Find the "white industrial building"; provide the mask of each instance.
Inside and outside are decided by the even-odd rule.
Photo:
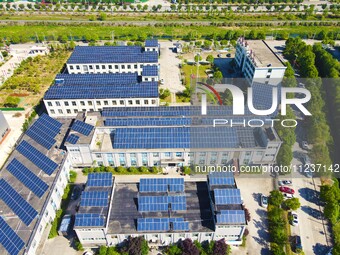
[[[284,76],[285,71],[286,67],[282,61],[278,57],[269,47],[264,40],[246,40],[242,37],[237,40],[235,58],[236,64],[241,70],[244,76],[247,80],[250,85],[254,83],[254,82],[272,85],[276,86],[276,85],[280,84]]]
[[[18,143],[15,151],[11,154],[0,173],[0,231],[1,239],[0,254],[8,254],[13,255],[22,254],[33,255],[38,254],[37,249],[45,230],[49,223],[52,223],[60,206],[63,193],[68,182],[71,163],[68,159],[68,153],[60,148],[64,137],[70,123],[70,120],[61,123],[44,114],[37,120],[30,127]]]
[[[90,131],[84,134],[76,128],[72,128],[70,135],[76,139],[67,139],[65,144],[70,155],[73,166],[84,167],[90,166],[94,164],[106,166],[147,166],[178,167],[190,165],[227,165],[237,161],[241,165],[264,164],[272,164],[276,163],[276,157],[282,142],[273,128],[269,127],[261,127],[255,128],[238,126],[232,128],[227,126],[213,127],[213,118],[227,117],[231,108],[227,106],[208,106],[208,117],[200,116],[200,107],[164,107],[149,108],[143,107],[119,108],[111,108],[105,109],[100,113],[79,114],[76,121],[78,125],[85,125]]]
[[[0,111],[0,145],[3,142],[10,131],[10,128],[6,119],[2,111]]]
[[[141,178],[139,182],[119,182],[112,178],[112,173],[95,173],[89,174],[86,188],[81,196],[80,207],[75,217],[75,224],[74,229],[80,241],[84,247],[94,247],[102,245],[112,246],[121,244],[131,236],[142,236],[152,245],[158,246],[168,245],[189,238],[200,242],[224,239],[229,245],[240,245],[247,224],[240,190],[238,189],[232,173],[212,173],[208,175],[208,179],[160,178]]]

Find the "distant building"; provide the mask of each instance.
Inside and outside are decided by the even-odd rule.
[[[200,242],[224,239],[229,245],[240,245],[247,223],[240,191],[237,187],[232,173],[210,173],[207,180],[192,178],[186,181],[182,178],[141,178],[139,182],[118,182],[112,179],[112,173],[93,173],[88,175],[87,185],[81,197],[79,212],[75,215],[75,224],[74,229],[80,241],[84,247],[91,247],[103,245],[114,246],[122,243],[131,236],[142,236],[152,245],[159,246],[168,245],[188,238]]]
[[[286,67],[283,63],[269,47],[264,40],[246,40],[242,37],[237,40],[235,59],[236,63],[251,86],[254,82],[272,85],[276,86],[276,85],[280,84],[284,76],[285,71]]]
[[[0,62],[3,62],[5,60],[2,54],[1,49],[0,51]]]
[[[0,113],[0,145],[3,142],[10,131],[10,128],[6,119],[5,118],[5,117],[1,110]]]
[[[43,46],[36,45],[34,46],[32,46],[29,50],[28,55],[32,57],[39,55],[44,55],[49,53],[49,50],[47,46],[41,45]]]

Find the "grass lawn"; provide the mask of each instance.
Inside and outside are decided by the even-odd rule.
[[[180,71],[184,73],[185,85],[190,85],[192,74],[195,78],[197,74],[197,67],[198,66],[185,64]],[[199,68],[198,72],[199,78],[207,78],[207,76],[204,70],[211,69],[211,66],[209,65],[199,65],[198,70]]]

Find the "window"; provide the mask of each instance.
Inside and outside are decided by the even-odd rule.
[[[56,104],[56,106],[60,106],[60,102],[57,101]]]
[[[102,158],[102,155],[99,153],[94,154],[96,155],[96,158]]]
[[[133,104],[133,101],[132,100],[128,100],[128,104],[131,105]]]
[[[262,156],[263,154],[263,152],[261,151],[257,151],[256,154],[258,156]]]
[[[130,156],[131,166],[137,166],[137,162],[136,155],[135,153],[130,153]]]
[[[159,166],[160,165],[160,161],[155,160],[154,162],[153,160],[153,166]]]
[[[173,153],[169,152],[165,152],[164,155],[166,157],[171,157],[171,154]]]
[[[153,157],[159,157],[159,153],[158,152],[154,152],[153,155]]]
[[[205,157],[200,157],[199,162],[199,164],[204,165],[205,163]]]
[[[60,109],[58,109],[58,113],[61,114],[63,114],[63,111]]]
[[[127,69],[131,69],[131,65],[127,65]]]
[[[271,71],[272,73],[272,69],[268,69],[269,74]]]
[[[148,164],[148,154],[146,153],[142,153],[142,162],[143,166],[147,166]]]
[[[119,66],[117,65],[115,65],[115,69],[119,69]]]
[[[78,113],[78,110],[76,109],[74,109],[74,113]]]
[[[98,65],[96,65],[96,69],[100,69],[100,66]]]
[[[86,112],[86,109],[82,109],[83,112]]]
[[[50,110],[51,114],[55,114],[55,111],[54,110]]]
[[[121,69],[125,69],[125,65],[123,65],[122,64]]]
[[[92,108],[90,108],[89,111],[92,112],[95,110]]]
[[[92,70],[93,70],[93,66],[91,65],[89,65],[89,69]]]
[[[117,104],[116,100],[113,100],[112,103],[112,105],[117,105]]]
[[[138,68],[137,64],[135,64],[134,67],[136,70]]]
[[[80,105],[83,106],[85,106],[85,102],[84,101],[80,101]]]
[[[136,104],[139,105],[140,105],[140,100],[136,100]]]
[[[71,114],[71,110],[69,109],[65,110],[67,111],[67,114]]]
[[[72,70],[75,68],[71,65],[69,66],[71,71]]]
[[[147,105],[148,105],[149,101],[148,100],[144,100],[144,104]]]
[[[119,158],[119,161],[121,166],[125,166],[126,162],[125,164],[125,154],[124,153],[120,153],[118,154]]]
[[[51,102],[47,102],[48,107],[49,106],[52,106],[52,103]]]
[[[201,152],[200,151],[199,156],[206,156],[206,152]]]
[[[151,102],[151,104],[156,104],[156,100],[153,99]]]
[[[112,65],[108,65],[108,69],[112,69]]]
[[[72,106],[76,106],[76,101],[72,101]]]
[[[101,105],[101,102],[100,101],[96,101],[96,105]]]
[[[79,70],[80,70],[80,66],[78,65],[76,65],[76,69]]]
[[[210,164],[216,164],[217,158],[217,156],[211,156],[210,160]]]
[[[104,65],[102,65],[102,69],[106,69],[106,66]]]
[[[183,153],[181,152],[176,152],[176,157],[182,157],[183,155]]]
[[[145,81],[148,81],[148,78],[145,78]]]
[[[92,101],[88,101],[88,105],[91,106],[92,106]]]
[[[124,105],[124,100],[120,100],[120,105]]]
[[[266,77],[266,78],[270,78],[270,74],[269,73]]]
[[[69,106],[69,102],[65,101],[64,104],[65,106]]]
[[[104,101],[104,105],[108,105],[108,101]]]

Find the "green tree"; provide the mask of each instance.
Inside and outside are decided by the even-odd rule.
[[[101,12],[98,17],[98,20],[103,21],[105,21],[107,18],[107,14],[103,12]]]
[[[298,210],[296,209],[300,208],[301,205],[298,198],[290,198],[292,199],[288,199],[283,202],[285,207],[287,207],[289,209],[294,210]]]
[[[206,57],[206,61],[210,62],[212,65],[214,61],[214,59],[213,55],[209,55]]]
[[[168,247],[166,250],[166,254],[169,255],[182,255],[182,250],[175,244],[173,244],[169,246]]]
[[[269,204],[276,206],[280,206],[282,203],[284,199],[284,198],[281,192],[277,190],[274,190],[270,192],[269,200]]]
[[[191,168],[188,166],[184,166],[182,170],[183,173],[187,175],[190,175],[191,173]]]
[[[98,255],[106,255],[107,253],[107,247],[105,246],[100,246],[98,253]]]
[[[339,207],[339,203],[335,202],[332,201],[327,203],[324,208],[324,213],[325,217],[329,219],[332,224],[335,224],[338,220],[339,216],[339,212],[340,208]]]
[[[215,74],[213,76],[215,80],[221,80],[223,77],[223,75],[221,71],[217,71],[213,73]]]
[[[201,55],[197,55],[199,54],[195,55],[194,59],[196,63],[197,62],[198,62],[202,60],[202,59]]]
[[[20,102],[20,98],[16,97],[8,96],[5,100],[4,104],[2,104],[6,107],[17,107]]]

